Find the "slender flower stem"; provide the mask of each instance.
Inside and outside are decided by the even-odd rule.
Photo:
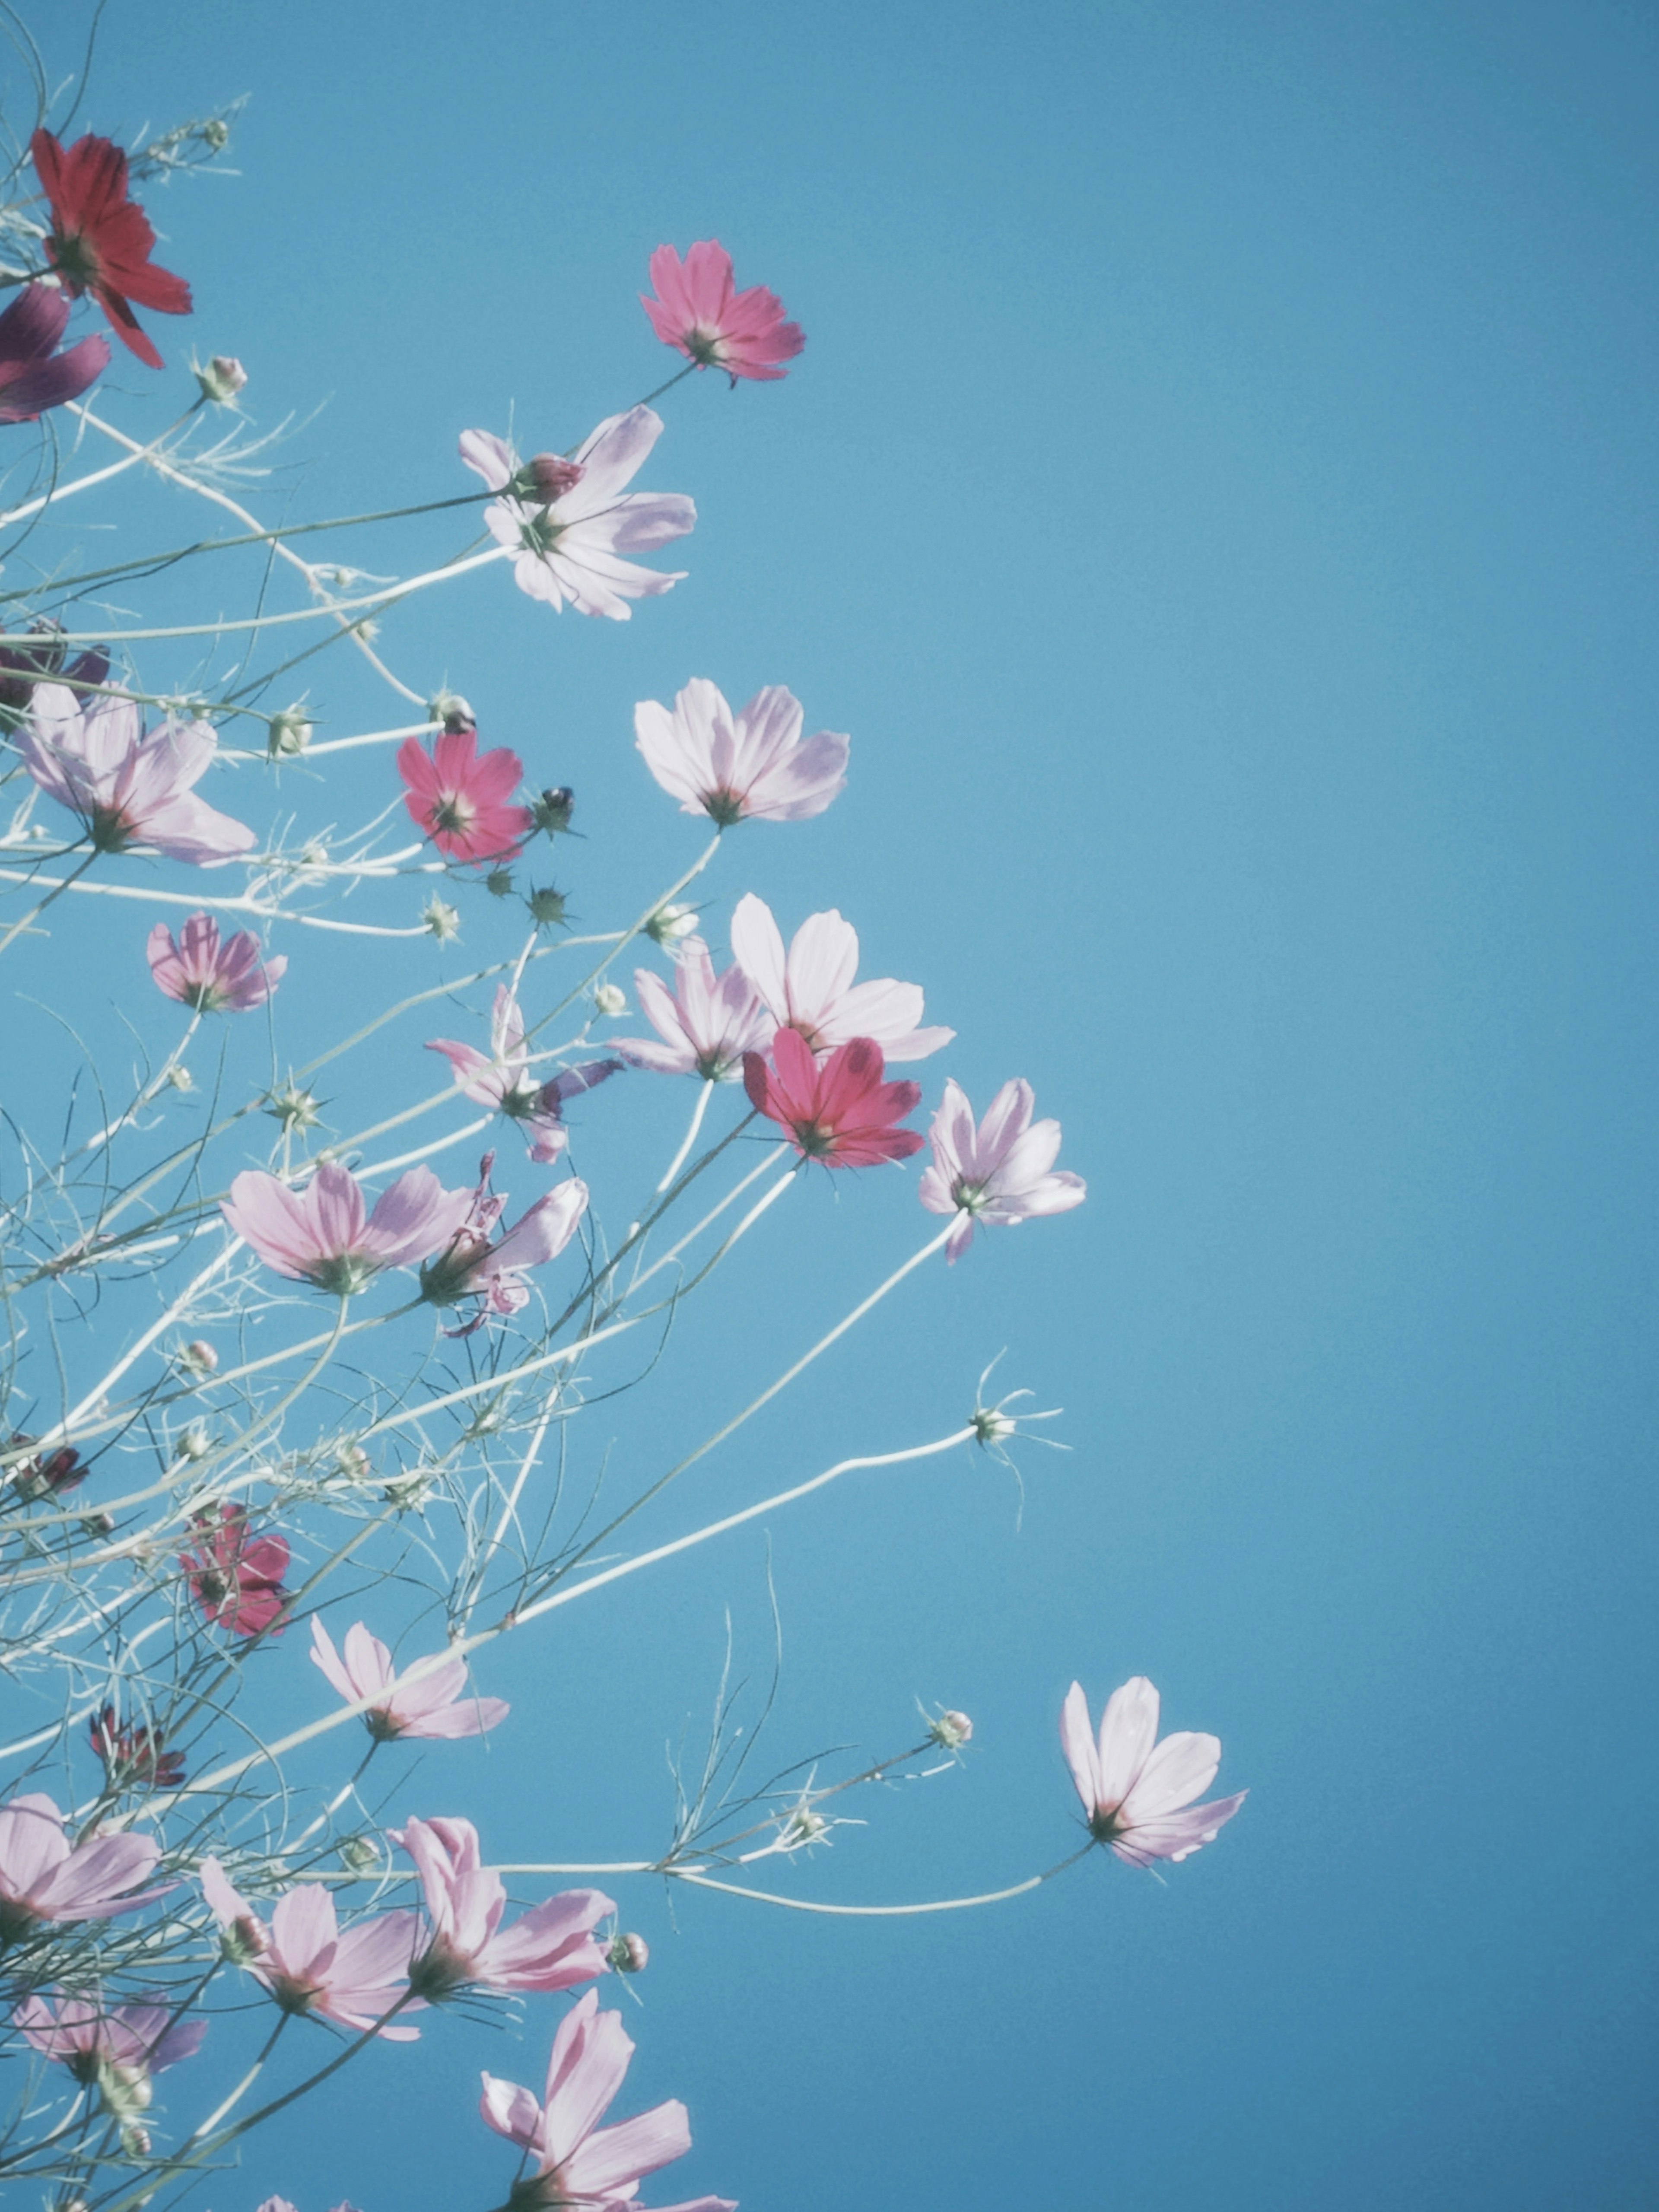
[[[660,1196],[673,1182],[692,1148],[699,1133],[714,1085],[711,1080],[701,1084],[698,1097],[684,1139],[656,1188],[655,1194]]]
[[[45,884],[48,886],[47,896],[13,924],[0,939],[0,955],[8,950],[13,941],[65,891],[79,887],[79,879],[91,866],[98,856],[96,848],[88,851],[69,878],[62,879],[42,878],[24,872],[0,871],[0,877],[31,884]]]
[[[729,1882],[683,1868],[667,1867],[661,1870],[669,1878],[784,1909],[838,1917],[906,1917],[969,1909],[1006,1900],[1032,1891],[1069,1869],[1094,1848],[1092,1838],[1079,1850],[1041,1874],[1001,1889],[966,1897],[897,1905],[856,1905],[801,1899]]]

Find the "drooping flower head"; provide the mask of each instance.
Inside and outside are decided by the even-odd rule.
[[[494,491],[503,494],[485,509],[485,525],[499,544],[515,551],[514,581],[527,594],[560,609],[567,602],[581,613],[623,620],[630,618],[629,601],[667,592],[684,572],[657,572],[620,556],[653,549],[691,531],[696,523],[696,506],[687,496],[624,491],[662,433],[663,422],[648,407],[638,406],[599,424],[565,466],[580,471],[568,489],[546,499],[539,483],[529,483],[511,446],[489,432],[466,431],[459,441],[461,459]]]
[[[607,1971],[607,1954],[592,1930],[617,1908],[609,1898],[590,1888],[562,1893],[523,1914],[510,1928],[501,1929],[507,1894],[498,1875],[483,1866],[477,1831],[464,1819],[410,1820],[402,1830],[388,1831],[392,1840],[415,1860],[432,1926],[410,1973],[411,1985],[418,1994],[440,2001],[468,1985],[502,1993],[563,1990]]]
[[[560,1070],[544,1082],[531,1074],[522,1014],[509,988],[499,986],[495,995],[489,1055],[464,1042],[442,1039],[428,1041],[427,1048],[443,1054],[454,1069],[463,1096],[495,1107],[520,1126],[529,1143],[530,1158],[545,1164],[557,1158],[568,1139],[562,1120],[564,1103],[623,1070],[622,1059],[599,1059]]]
[[[58,681],[79,696],[83,689],[95,689],[106,684],[110,669],[107,653],[95,648],[87,649],[69,659],[62,625],[49,618],[40,618],[30,624],[28,639],[0,648],[0,726],[9,731],[24,716],[38,684]]]
[[[147,940],[147,956],[154,981],[165,995],[202,1012],[247,1011],[266,1002],[287,969],[286,955],[263,956],[258,940],[248,932],[240,930],[222,944],[217,922],[204,910],[188,917],[176,941],[164,923],[156,923]]]
[[[844,786],[850,741],[847,736],[823,731],[803,741],[804,709],[785,688],[763,688],[736,716],[712,681],[695,678],[677,696],[672,712],[655,701],[640,702],[634,711],[637,747],[659,785],[681,800],[683,813],[704,813],[724,828],[749,818],[781,821],[805,819],[823,812]]]
[[[634,972],[641,1006],[661,1040],[615,1039],[614,1049],[632,1066],[665,1073],[694,1073],[705,1081],[735,1080],[741,1073],[744,1054],[765,1049],[777,1027],[750,977],[736,964],[717,976],[708,945],[696,934],[681,939],[674,947],[675,987],[672,995],[656,975],[641,968]]]
[[[757,1053],[744,1054],[744,1085],[752,1106],[784,1128],[798,1152],[831,1168],[873,1165],[907,1158],[922,1147],[921,1133],[895,1126],[920,1103],[920,1086],[910,1081],[885,1082],[881,1048],[868,1038],[854,1038],[819,1062],[795,1030],[781,1028],[774,1040],[770,1066]]]
[[[102,852],[141,846],[193,865],[213,866],[247,852],[257,841],[252,829],[213,810],[194,795],[193,787],[213,763],[218,745],[210,725],[168,716],[146,738],[137,702],[125,696],[107,694],[82,700],[64,684],[44,682],[34,686],[27,720],[14,739],[25,767],[40,788],[79,817],[92,843]]]
[[[422,1268],[422,1294],[428,1303],[445,1307],[474,1297],[483,1301],[476,1318],[458,1334],[469,1334],[491,1314],[505,1318],[522,1310],[532,1296],[525,1271],[557,1256],[570,1241],[588,1203],[588,1188],[574,1176],[534,1201],[513,1227],[491,1242],[506,1202],[489,1190],[494,1153],[485,1155],[471,1215],[447,1248]]]
[[[177,1787],[185,1778],[183,1754],[166,1748],[161,1730],[149,1723],[122,1723],[113,1705],[106,1702],[88,1724],[88,1739],[92,1750],[103,1760],[110,1786],[121,1789]]]
[[[60,354],[55,351],[64,334],[70,310],[68,294],[48,284],[31,283],[0,314],[0,423],[16,423],[36,419],[46,410],[79,398],[107,368],[111,356],[107,341],[99,335],[88,336]]]
[[[883,978],[855,985],[859,951],[858,934],[835,908],[810,916],[797,933],[786,956],[780,931],[769,908],[753,893],[738,901],[731,926],[732,950],[777,1024],[797,1030],[816,1054],[823,1054],[858,1036],[872,1038],[890,1061],[909,1061],[925,1058],[952,1040],[954,1030],[919,1027],[925,1004],[921,987]]]
[[[389,1650],[359,1621],[346,1632],[342,1657],[319,1618],[313,1616],[311,1658],[343,1699],[353,1703],[368,1695],[374,1699],[362,1716],[370,1735],[377,1742],[401,1739],[454,1740],[484,1733],[507,1717],[511,1708],[505,1701],[468,1692],[465,1658],[450,1657],[415,1680],[392,1687],[398,1673]]]
[[[210,1622],[242,1638],[282,1632],[283,1617],[290,1595],[281,1582],[291,1559],[288,1541],[279,1534],[252,1534],[246,1507],[234,1504],[222,1504],[216,1521],[210,1512],[195,1516],[192,1523],[200,1549],[181,1554],[179,1562],[198,1606]]]
[[[778,364],[799,356],[806,341],[799,326],[786,320],[783,303],[765,286],[735,290],[732,258],[716,240],[694,243],[683,262],[673,246],[662,245],[650,257],[649,273],[657,297],[641,295],[641,303],[658,337],[702,368],[712,366],[726,370],[733,388],[738,379],[778,380],[787,373]]]
[[[362,2033],[398,2008],[399,2017],[380,2027],[378,2033],[388,2040],[416,2040],[419,2030],[403,2022],[401,2013],[422,2008],[422,2000],[409,1994],[407,1970],[420,1927],[416,1913],[401,1909],[373,1916],[339,1931],[332,1897],[323,1885],[301,1884],[283,1893],[276,1902],[268,1927],[229,1883],[216,1856],[201,1862],[200,1876],[204,1898],[228,1940],[228,1949],[288,2013],[320,2015]]]
[[[384,1269],[414,1265],[447,1244],[464,1224],[471,1210],[471,1194],[465,1189],[446,1190],[428,1168],[417,1167],[396,1178],[367,1212],[362,1189],[353,1174],[336,1163],[324,1161],[299,1193],[265,1171],[246,1170],[235,1176],[222,1211],[233,1230],[277,1273],[342,1297],[358,1294]]]
[[[975,1222],[1011,1226],[1028,1218],[1059,1213],[1081,1204],[1087,1193],[1085,1179],[1068,1170],[1053,1171],[1061,1138],[1061,1124],[1053,1118],[1032,1123],[1033,1092],[1024,1080],[1012,1081],[1000,1089],[976,1129],[971,1104],[955,1082],[949,1079],[928,1133],[934,1158],[920,1179],[919,1199],[930,1212],[959,1217],[945,1247],[952,1264],[971,1243]]]
[[[135,1886],[151,1875],[161,1852],[150,1837],[132,1833],[93,1834],[71,1846],[64,1832],[64,1814],[48,1796],[28,1792],[0,1807],[0,1949],[19,1939],[38,1923],[98,1920],[140,1909],[167,1893],[171,1883],[134,1894]]]
[[[1245,1793],[1204,1804],[1192,1803],[1213,1780],[1220,1759],[1220,1741],[1211,1735],[1178,1731],[1158,1742],[1159,1694],[1148,1680],[1137,1676],[1115,1690],[1106,1704],[1097,1741],[1091,1735],[1085,1692],[1074,1681],[1065,1700],[1060,1723],[1062,1748],[1093,1836],[1127,1864],[1145,1868],[1163,1858],[1179,1863],[1212,1839],[1243,1802]]]
[[[192,301],[187,283],[149,260],[156,236],[143,210],[127,198],[128,167],[126,154],[109,139],[86,134],[66,150],[43,128],[33,132],[29,149],[52,216],[45,249],[59,278],[71,296],[90,292],[129,350],[154,368],[162,365],[159,352],[138,325],[131,303],[171,314],[189,314]]]
[[[515,856],[535,824],[530,808],[508,802],[523,777],[520,756],[505,747],[478,753],[476,730],[469,726],[439,733],[430,756],[416,738],[405,738],[397,755],[397,769],[406,787],[404,804],[412,819],[446,855],[460,861],[480,864],[505,861]]]

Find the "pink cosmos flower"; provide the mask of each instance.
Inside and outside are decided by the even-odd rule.
[[[629,620],[630,599],[666,592],[684,572],[658,572],[619,556],[653,549],[691,531],[696,520],[694,502],[684,495],[627,492],[623,489],[647,457],[665,426],[655,412],[642,405],[600,422],[578,449],[572,464],[580,473],[568,489],[547,500],[539,483],[532,483],[507,442],[485,431],[464,432],[459,445],[461,459],[495,491],[507,494],[485,509],[484,523],[500,544],[515,550],[514,580],[525,592],[560,610],[567,601],[580,613]]]
[[[925,1006],[921,987],[884,979],[854,985],[860,949],[856,933],[835,909],[811,915],[796,933],[786,958],[781,934],[769,908],[750,893],[738,902],[730,928],[732,951],[777,1024],[798,1030],[815,1052],[823,1054],[858,1036],[873,1039],[889,1060],[908,1061],[927,1057],[953,1039],[953,1029],[918,1027]]]
[[[708,945],[695,934],[683,939],[675,949],[675,988],[672,995],[655,974],[642,969],[634,971],[640,1006],[661,1040],[615,1039],[614,1049],[630,1065],[663,1073],[695,1073],[706,1082],[733,1080],[740,1074],[744,1053],[766,1049],[776,1026],[749,976],[736,964],[717,977]]]
[[[405,1172],[386,1188],[367,1217],[362,1191],[353,1174],[336,1163],[323,1162],[303,1189],[296,1193],[268,1172],[247,1170],[236,1176],[221,1209],[234,1231],[278,1273],[343,1297],[357,1294],[383,1269],[415,1264],[444,1246],[464,1225],[471,1207],[471,1192],[445,1189],[424,1165]]]
[[[556,1160],[568,1139],[561,1115],[563,1103],[623,1070],[623,1060],[612,1058],[592,1060],[559,1072],[544,1082],[531,1076],[522,1016],[513,993],[504,985],[495,992],[491,1021],[490,1051],[487,1055],[471,1046],[452,1040],[431,1040],[426,1048],[446,1055],[455,1073],[463,1096],[494,1107],[524,1127],[532,1158],[545,1164]]]
[[[506,1202],[487,1191],[494,1154],[485,1156],[470,1219],[446,1249],[422,1269],[422,1295],[431,1304],[447,1306],[475,1295],[484,1301],[477,1320],[459,1334],[468,1334],[490,1313],[505,1318],[522,1310],[531,1295],[524,1271],[557,1256],[568,1245],[588,1204],[588,1188],[574,1176],[532,1203],[520,1218],[494,1243],[489,1241]]]
[[[423,2008],[422,2001],[408,1994],[407,1967],[419,1929],[418,1915],[402,1908],[361,1920],[340,1934],[331,1895],[322,1885],[301,1884],[284,1892],[276,1903],[268,1929],[228,1881],[216,1856],[208,1856],[199,1867],[204,1897],[228,1938],[228,1953],[267,1989],[285,2012],[319,2015],[360,2032],[369,2029],[403,2000],[402,2011]],[[420,2031],[398,2021],[381,2026],[378,2033],[388,2040],[416,2040]]]
[[[507,802],[523,777],[520,757],[506,747],[477,753],[476,729],[465,726],[441,732],[429,756],[417,738],[407,738],[399,747],[395,763],[406,788],[404,804],[412,819],[446,855],[469,863],[501,862],[514,856],[534,825],[530,809]]]
[[[803,708],[786,689],[769,685],[758,693],[735,718],[721,692],[708,679],[694,678],[677,696],[672,713],[656,701],[640,702],[635,710],[636,744],[659,785],[682,801],[682,812],[705,813],[723,828],[750,817],[784,822],[822,814],[844,787],[850,741],[846,736],[823,731],[802,742]]]
[[[1097,1742],[1091,1736],[1086,1698],[1075,1681],[1065,1699],[1060,1724],[1062,1748],[1094,1838],[1128,1864],[1146,1869],[1160,1858],[1179,1863],[1212,1839],[1243,1802],[1245,1793],[1204,1804],[1191,1803],[1212,1782],[1219,1763],[1220,1741],[1211,1735],[1180,1731],[1157,1743],[1159,1694],[1148,1680],[1136,1676],[1116,1690],[1106,1703]]]
[[[32,1994],[14,2009],[11,2019],[28,2043],[49,2060],[65,2065],[78,2082],[95,2082],[102,2069],[118,2069],[122,2086],[130,2094],[141,2091],[149,2076],[196,2054],[206,2034],[207,2021],[175,2021],[172,2008],[164,2002],[118,2004],[106,2010],[95,2000],[59,1993],[54,2000]]]
[[[182,1553],[180,1560],[196,1601],[210,1622],[242,1638],[282,1632],[280,1624],[290,1594],[281,1583],[291,1557],[287,1540],[275,1532],[251,1537],[246,1509],[240,1504],[222,1504],[216,1526],[210,1513],[197,1515],[192,1523],[202,1547],[199,1552]]]
[[[500,1929],[507,1896],[499,1875],[483,1867],[477,1832],[465,1819],[439,1819],[428,1822],[411,1818],[402,1830],[389,1831],[391,1840],[408,1853],[419,1871],[432,1927],[410,1975],[411,1986],[420,1994],[441,2001],[467,1984],[501,1993],[563,1990],[607,1971],[605,1948],[593,1939],[592,1929],[617,1909],[610,1899],[590,1888],[562,1893],[526,1912],[508,1929]]]
[[[368,1695],[375,1698],[362,1716],[371,1737],[377,1742],[404,1738],[453,1740],[484,1733],[507,1717],[511,1707],[501,1699],[469,1693],[465,1659],[454,1656],[413,1681],[389,1689],[398,1672],[389,1650],[360,1622],[346,1631],[343,1659],[319,1620],[312,1617],[312,1659],[342,1698],[350,1703]]]
[[[775,364],[798,357],[806,341],[799,326],[787,321],[782,303],[769,289],[758,286],[736,292],[731,258],[717,240],[695,242],[683,263],[672,246],[662,245],[652,255],[648,270],[658,297],[640,296],[657,337],[702,367],[714,366],[726,370],[733,389],[739,377],[755,380],[779,380],[787,373]]]
[[[959,1215],[945,1249],[952,1264],[971,1243],[975,1222],[1012,1226],[1026,1218],[1061,1212],[1083,1202],[1086,1182],[1073,1171],[1051,1171],[1061,1139],[1061,1124],[1051,1119],[1032,1123],[1033,1092],[1023,1079],[1004,1085],[976,1130],[971,1104],[955,1082],[949,1079],[929,1131],[934,1159],[920,1178],[921,1203],[933,1213]]]
[[[222,945],[217,922],[204,910],[187,918],[176,941],[164,923],[155,924],[147,940],[147,955],[153,979],[165,995],[204,1012],[251,1010],[267,1000],[287,969],[287,956],[263,957],[257,939],[248,932],[238,931]]]
[[[183,1753],[167,1748],[160,1729],[146,1723],[121,1723],[113,1703],[106,1702],[88,1724],[88,1743],[105,1765],[107,1781],[112,1789],[173,1789],[184,1781],[185,1771]]]
[[[131,1833],[94,1834],[71,1846],[64,1834],[64,1815],[49,1796],[33,1792],[17,1796],[0,1808],[0,1949],[19,1939],[38,1923],[98,1920],[140,1909],[167,1893],[170,1882],[136,1894],[128,1893],[153,1872],[161,1852],[151,1838]]]
[[[252,830],[210,808],[192,793],[216,754],[216,733],[206,721],[185,722],[170,715],[145,738],[138,704],[128,697],[107,693],[82,702],[63,684],[46,683],[34,686],[27,720],[14,739],[25,767],[39,787],[80,817],[94,848],[109,852],[138,845],[200,866],[222,863],[248,851],[256,842]]]
[[[744,1089],[756,1109],[784,1127],[800,1155],[833,1167],[873,1165],[905,1158],[920,1150],[924,1140],[918,1132],[894,1127],[920,1103],[920,1086],[910,1081],[884,1082],[881,1048],[868,1038],[854,1038],[819,1062],[796,1030],[781,1028],[774,1040],[771,1066],[756,1052],[744,1054]]]
[[[28,284],[0,315],[0,422],[13,423],[35,420],[43,410],[79,398],[107,368],[111,356],[106,339],[89,335],[60,354],[55,350],[63,337],[71,308],[66,292],[45,283]]]
[[[600,2128],[597,2123],[620,2089],[635,2048],[617,2013],[599,2011],[597,1993],[590,1991],[564,2016],[553,2041],[544,2100],[518,2085],[483,2074],[480,2115],[493,2130],[530,2152],[538,2163],[536,2177],[515,2185],[510,2200],[515,2207],[590,2207],[600,2212],[633,2204],[640,2179],[684,2154],[691,2146],[684,2105],[672,2100],[620,2124]],[[737,2212],[726,2200],[705,2197],[662,2212]]]

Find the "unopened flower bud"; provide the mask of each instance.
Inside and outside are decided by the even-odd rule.
[[[124,2125],[119,2132],[123,2148],[130,2157],[147,2158],[151,2153],[152,2140],[148,2128],[135,2123]]]
[[[291,1080],[281,1090],[268,1094],[264,1111],[277,1120],[286,1135],[316,1126],[319,1118],[319,1102],[308,1092],[299,1089]]]
[[[142,2066],[117,2064],[105,2057],[97,2065],[97,2083],[105,2108],[116,2117],[125,2118],[147,2110],[152,2100],[153,2087],[147,2069]]]
[[[268,727],[268,756],[274,759],[296,757],[305,751],[310,741],[311,727],[309,720],[298,707],[289,707],[271,716]]]
[[[210,1448],[207,1430],[203,1423],[191,1423],[178,1437],[176,1449],[179,1456],[191,1461],[199,1461],[207,1455]]]
[[[427,931],[441,942],[446,942],[459,935],[460,916],[456,908],[435,896],[422,909],[422,921]]]
[[[550,885],[541,889],[532,889],[528,896],[527,902],[531,915],[538,925],[552,926],[562,923],[565,918],[566,896]]]
[[[221,1950],[227,1962],[238,1966],[246,1966],[265,1954],[270,1943],[269,1931],[257,1915],[248,1912],[239,1917],[220,1930]]]
[[[973,1725],[969,1717],[958,1711],[946,1710],[930,1723],[928,1733],[934,1742],[945,1750],[955,1751],[972,1738]]]
[[[648,1963],[649,1951],[644,1938],[634,1933],[619,1933],[610,1944],[607,1953],[608,1962],[615,1972],[632,1974],[643,1971]]]
[[[95,1538],[106,1537],[113,1533],[115,1525],[112,1516],[102,1510],[82,1516],[81,1526],[87,1534]]]
[[[193,1079],[186,1066],[177,1063],[167,1070],[167,1079],[171,1087],[182,1093],[187,1093],[194,1088]]]
[[[374,1840],[367,1836],[358,1835],[343,1838],[339,1846],[339,1856],[343,1865],[349,1872],[366,1873],[374,1869],[380,1865],[380,1852]]]
[[[781,1823],[780,1841],[784,1850],[793,1850],[811,1846],[823,1839],[829,1831],[830,1823],[809,1805],[802,1803],[794,1808]]]
[[[975,1439],[982,1445],[989,1447],[1016,1433],[1018,1425],[1016,1419],[1005,1414],[996,1408],[976,1407],[969,1419]]]
[[[184,1346],[178,1356],[178,1364],[187,1374],[198,1379],[204,1378],[216,1371],[219,1363],[219,1356],[212,1344],[204,1340],[194,1340]]]
[[[537,828],[552,836],[568,830],[574,810],[574,795],[572,787],[561,786],[544,788],[531,807]]]
[[[606,1017],[616,1018],[626,1012],[628,1002],[625,993],[616,983],[605,982],[596,987],[593,994],[593,1003],[598,1012]]]
[[[431,720],[441,724],[446,733],[456,735],[476,727],[475,717],[469,703],[462,696],[444,689],[439,691],[428,703],[428,712]]]
[[[247,374],[239,360],[232,356],[219,356],[213,357],[205,367],[197,367],[196,375],[204,398],[214,404],[226,404],[236,396],[248,382]]]
[[[659,908],[644,924],[645,933],[661,947],[670,950],[684,938],[694,933],[698,923],[696,909],[685,905],[668,903]]]
[[[373,1470],[368,1453],[355,1441],[344,1440],[336,1447],[335,1462],[341,1474],[354,1480],[366,1480]]]
[[[582,465],[565,457],[549,453],[537,453],[518,471],[510,488],[520,498],[549,506],[580,483],[586,472]]]
[[[511,870],[507,868],[497,868],[490,870],[485,878],[485,887],[493,896],[502,898],[511,896],[514,886],[514,880]]]
[[[204,145],[215,152],[222,151],[228,144],[230,135],[229,125],[220,118],[211,118],[203,121],[199,126],[199,134]]]

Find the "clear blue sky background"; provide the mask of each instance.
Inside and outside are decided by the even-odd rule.
[[[903,1741],[914,1696],[965,1707],[978,1727],[962,1773],[863,1808],[872,1822],[788,1878],[802,1894],[878,1899],[1017,1879],[1066,1848],[1073,1808],[1054,1739],[1060,1697],[1137,1672],[1162,1686],[1171,1725],[1212,1728],[1253,1795],[1231,1829],[1163,1887],[1102,1857],[996,1913],[890,1924],[629,1892],[624,1915],[652,1942],[635,2100],[684,2094],[698,2150],[656,2197],[717,2188],[754,2211],[1635,2207],[1652,2203],[1655,45],[1650,10],[1609,3],[573,7],[561,0],[112,8],[100,33],[88,127],[124,132],[252,94],[235,139],[241,182],[202,181],[153,201],[198,313],[156,332],[173,367],[123,419],[158,423],[187,351],[234,351],[264,424],[328,402],[285,450],[296,514],[465,489],[453,441],[464,426],[563,447],[664,373],[634,296],[658,242],[719,235],[810,338],[786,384],[732,392],[707,377],[667,403],[670,428],[641,483],[690,492],[689,580],[625,627],[554,618],[497,571],[393,626],[394,658],[468,694],[487,735],[578,790],[587,843],[562,854],[574,906],[600,922],[672,875],[695,829],[647,784],[630,746],[635,700],[712,676],[733,699],[786,682],[809,726],[848,730],[853,781],[821,823],[746,833],[721,857],[718,900],[759,890],[791,923],[838,904],[864,933],[867,971],[921,980],[961,1036],[922,1074],[955,1073],[980,1103],[1006,1076],[1031,1079],[1092,1196],[1079,1215],[982,1243],[709,1464],[682,1504],[700,1512],[757,1495],[840,1454],[938,1433],[970,1401],[975,1374],[1030,1386],[1071,1455],[1030,1452],[1023,1522],[1011,1480],[987,1461],[847,1486],[770,1532],[786,1650],[780,1757]],[[501,1659],[483,1674],[516,1701],[511,1729],[433,1758],[390,1808],[477,1812],[498,1856],[630,1856],[659,1843],[665,1741],[709,1699],[728,1600],[740,1654],[763,1674],[769,1647],[759,1534]],[[545,2014],[522,2044],[461,2025],[386,2054],[215,2189],[217,2212],[280,2189],[311,2212],[347,2196],[368,2212],[498,2202],[507,2166],[472,2117],[473,2069],[539,2081]],[[650,1465],[702,1433],[917,1242],[923,1224],[897,1176],[805,1188],[717,1317],[678,1335],[653,1388],[605,1433]],[[289,946],[284,1042],[334,1035],[329,991],[380,989],[380,952]],[[579,1164],[600,1183],[672,1116],[634,1078],[627,1115],[586,1115]],[[325,676],[313,696],[336,730],[362,726],[372,696]],[[67,66],[82,0],[49,27]]]

